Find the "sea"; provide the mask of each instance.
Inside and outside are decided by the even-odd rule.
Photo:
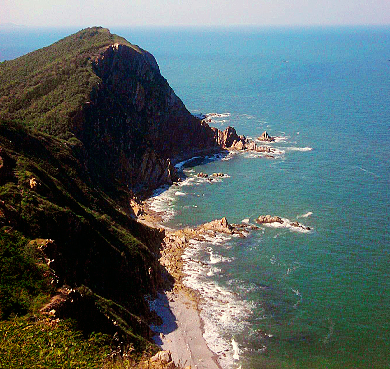
[[[194,115],[207,115],[211,125],[220,129],[233,125],[239,133],[254,141],[266,130],[276,141],[264,144],[274,149],[272,156],[254,152],[233,152],[198,158],[177,165],[183,177],[182,183],[157,190],[150,205],[164,215],[164,226],[175,229],[200,224],[224,217],[231,223],[254,225],[260,215],[274,215],[282,218],[284,223],[275,223],[247,231],[244,238],[220,234],[203,241],[192,241],[185,253],[185,283],[199,292],[202,298],[200,305],[207,345],[217,354],[223,369],[298,368],[390,368],[390,240],[389,236],[390,180],[390,27],[256,27],[140,28],[110,27],[111,31],[151,52],[155,56],[164,77]],[[11,59],[51,43],[78,29],[0,29],[0,60]],[[211,181],[196,175],[200,172],[225,174]],[[293,227],[294,221],[308,228]]]

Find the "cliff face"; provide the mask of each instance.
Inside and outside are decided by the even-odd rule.
[[[206,124],[191,115],[163,77],[153,56],[144,50],[140,51],[123,44],[109,45],[92,63],[94,71],[101,81],[91,94],[90,99],[83,107],[83,113],[80,120],[75,124],[74,133],[85,145],[90,155],[90,163],[95,172],[99,171],[105,175],[112,173],[124,184],[133,189],[154,188],[164,183],[171,183],[175,178],[174,170],[169,159],[181,156],[186,157],[199,150],[217,147],[214,131]]]
[[[83,159],[93,179],[107,190],[114,191],[118,189],[134,192],[155,188],[176,179],[171,161],[188,158],[196,153],[224,148],[232,142],[242,140],[235,134],[235,140],[225,140],[232,132],[223,133],[191,115],[161,74],[155,58],[148,52],[111,33],[106,29],[95,27],[78,32],[46,48],[38,50],[15,60],[0,63],[0,118],[16,119],[33,128],[66,139],[70,142],[76,138],[83,144]]]
[[[91,28],[72,35],[50,46],[17,59],[0,64],[0,254],[3,266],[0,270],[0,320],[15,314],[31,313],[38,301],[53,299],[41,312],[61,317],[74,317],[84,331],[100,330],[112,334],[117,333],[145,348],[147,344],[141,337],[148,337],[148,311],[144,296],[155,292],[163,283],[161,266],[158,262],[159,247],[164,234],[140,224],[133,219],[128,199],[131,192],[152,189],[175,180],[176,176],[172,161],[187,158],[199,152],[232,147],[238,149],[245,147],[245,138],[238,136],[232,127],[221,132],[191,115],[161,75],[154,56],[103,28]]]

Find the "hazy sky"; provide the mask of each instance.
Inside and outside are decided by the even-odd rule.
[[[108,26],[171,25],[178,26],[189,25],[193,26],[228,25],[365,25],[390,24],[390,0],[0,0],[0,23],[14,23],[19,25],[42,26],[72,26],[83,27],[95,25]]]

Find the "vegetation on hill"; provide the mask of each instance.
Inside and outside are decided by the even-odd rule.
[[[70,339],[76,346],[82,336],[86,339],[77,352],[90,352],[91,356],[112,350],[112,336],[118,337],[118,342],[124,347],[132,345],[138,354],[154,347],[144,339],[149,337],[148,321],[149,317],[144,295],[153,293],[160,285],[161,270],[156,260],[161,234],[156,230],[151,229],[138,223],[105,193],[96,187],[85,170],[82,143],[75,141],[72,146],[66,141],[31,130],[18,123],[0,120],[0,261],[0,321],[1,359],[10,350],[15,350],[12,341],[19,345],[21,339],[47,340],[44,332],[62,337],[66,341],[60,342],[40,358],[42,367],[46,367],[45,360],[52,360],[52,352],[62,352]],[[73,319],[72,327],[82,331],[81,337],[74,333],[59,333],[62,327],[70,327],[60,325],[51,333],[49,328],[38,329],[50,316],[65,322],[69,319]],[[25,324],[29,332],[36,332],[29,336],[16,335],[15,329],[24,331]],[[95,340],[96,332],[109,335],[111,339]],[[16,317],[29,315],[30,323]],[[24,354],[28,354],[28,340],[24,344]],[[80,364],[67,367],[85,367]],[[80,360],[85,360],[85,356],[81,353]],[[94,365],[87,367],[99,367],[94,360]]]
[[[176,176],[170,158],[190,156],[197,151],[218,149],[214,130],[190,114],[162,76],[152,55],[103,28],[96,27],[83,30],[52,45],[13,60],[0,63],[0,367],[25,367],[30,360],[35,367],[56,368],[115,367],[103,359],[107,353],[132,353],[128,368],[144,353],[152,353],[156,348],[150,341],[149,323],[151,319],[145,296],[154,294],[163,284],[161,267],[158,258],[163,232],[145,226],[135,221],[128,202],[136,191],[148,191],[173,180]]]
[[[102,49],[115,43],[120,43],[128,46],[138,52],[143,52],[136,46],[132,45],[124,39],[116,35],[111,34],[109,30],[99,27],[86,29],[63,39],[50,46],[37,50],[17,59],[0,63],[0,118],[17,119],[24,122],[30,126],[50,134],[57,134],[66,132],[69,128],[69,122],[72,117],[79,112],[81,106],[88,101],[91,91],[99,84],[100,79],[93,71],[92,61],[94,57],[98,56]]]

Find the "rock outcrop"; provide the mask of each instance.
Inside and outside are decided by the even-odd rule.
[[[76,136],[84,143],[89,153],[89,164],[94,168],[98,167],[109,174],[111,183],[113,176],[122,183],[133,190],[153,189],[163,184],[171,184],[176,178],[172,162],[177,158],[187,158],[202,150],[218,149],[218,146],[214,139],[214,131],[204,122],[190,114],[183,104],[160,73],[157,63],[153,56],[142,49],[119,43],[107,47],[93,60],[93,70],[101,80],[97,89],[92,92],[88,103],[83,106],[82,112],[72,129]]]
[[[270,136],[267,132],[268,131],[264,131],[260,137],[258,137],[258,140],[262,141],[271,142],[275,141],[275,138]]]
[[[56,43],[56,44],[1,65],[0,82],[0,116],[12,120],[26,121],[29,126],[67,140],[87,168],[94,182],[113,193],[120,187],[120,192],[127,188],[131,192],[147,192],[164,184],[169,184],[176,180],[175,168],[171,165],[196,155],[207,154],[221,150],[252,150],[264,153],[271,149],[261,148],[238,134],[233,127],[228,127],[223,131],[210,127],[206,121],[192,115],[161,74],[155,58],[148,52],[101,27],[87,28]],[[11,72],[15,79],[12,83],[5,77]],[[40,71],[24,67],[40,65]]]
[[[267,223],[281,223],[282,225],[283,221],[282,218],[278,216],[264,215],[266,216],[262,215],[256,219],[256,222],[260,224]]]
[[[264,215],[260,215],[256,220],[257,223],[262,224],[267,224],[278,223],[286,228],[295,229],[306,231],[310,231],[312,229],[298,222],[291,222],[290,220],[286,219],[282,219],[282,218],[278,216]]]
[[[222,233],[231,234],[234,232],[234,228],[228,222],[225,216],[222,219],[218,220],[218,219],[208,223],[205,224],[201,227],[205,230],[209,230]]]

